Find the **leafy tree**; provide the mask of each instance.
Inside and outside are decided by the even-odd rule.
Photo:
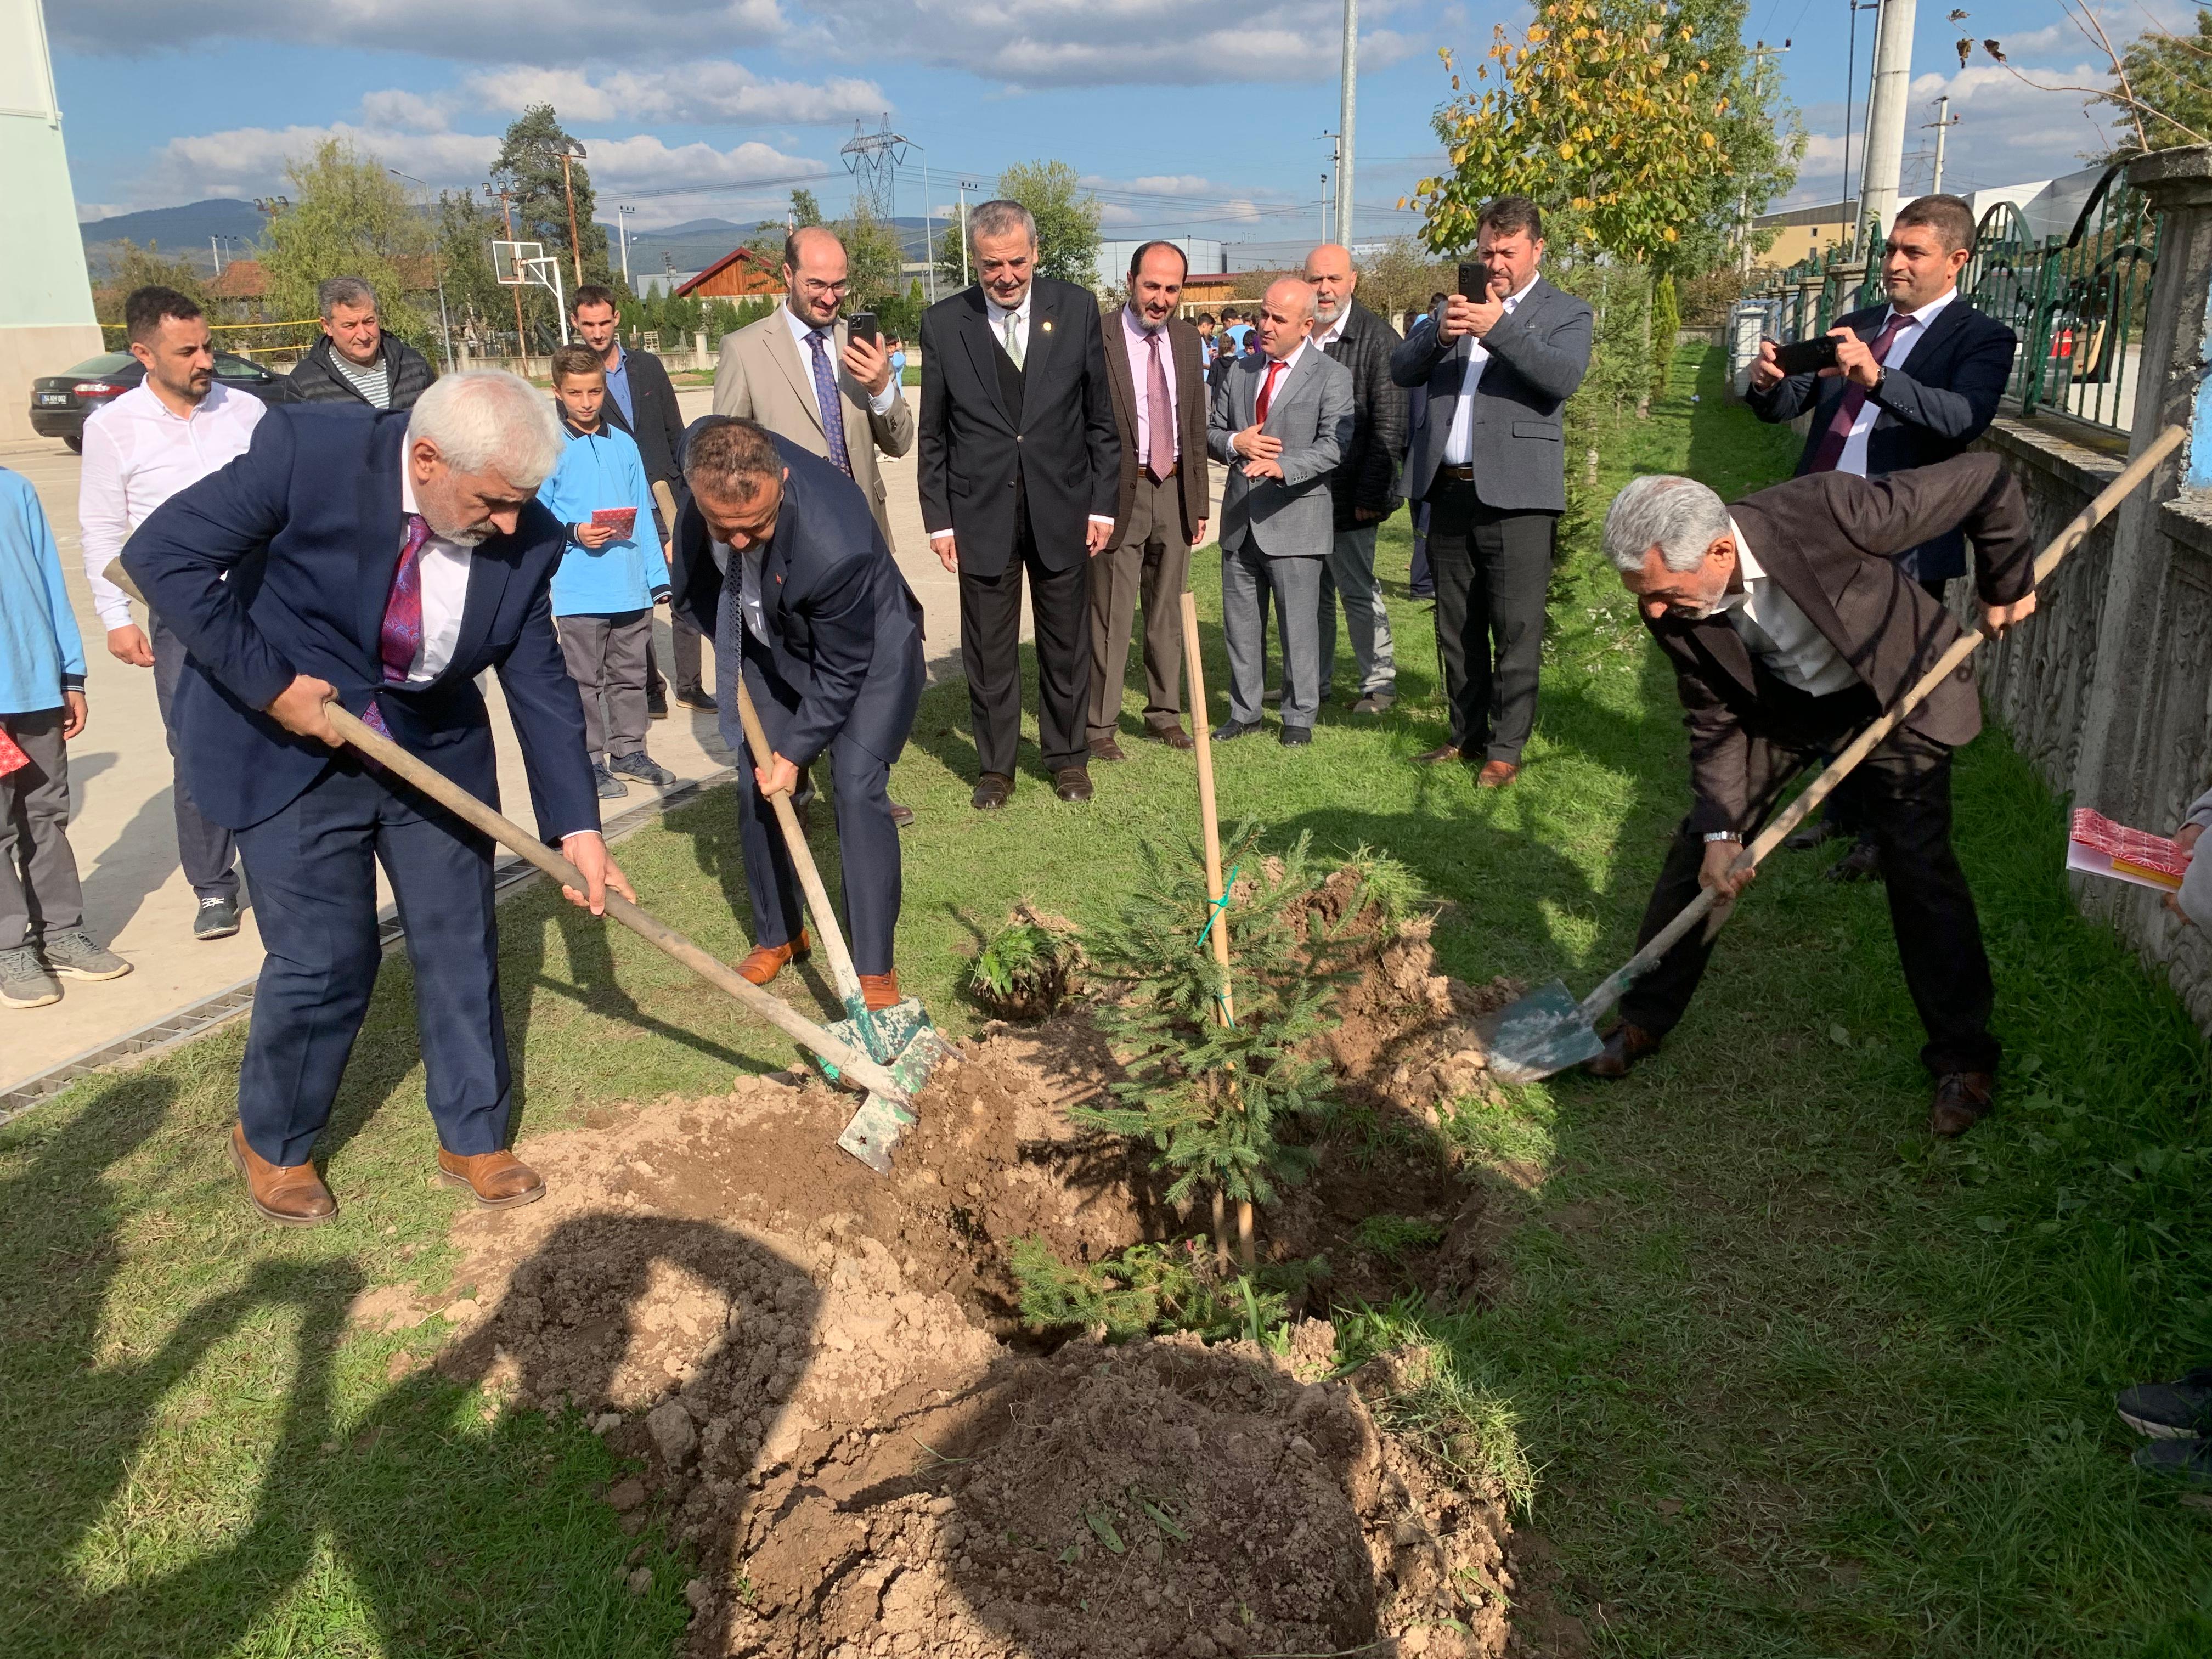
[[[803,188],[794,188],[791,193],[791,227],[794,228],[820,226],[823,222],[817,198],[812,191]]]
[[[1436,258],[1416,238],[1407,236],[1393,239],[1378,252],[1360,259],[1358,297],[1371,309],[1386,317],[1400,312],[1419,316],[1426,311],[1431,294],[1453,289],[1456,281],[1456,268]]]
[[[2118,91],[2099,94],[2094,100],[2113,106],[2118,142],[2101,160],[2115,161],[2142,152],[2136,117],[2140,112],[2142,137],[2154,149],[2197,143],[2201,134],[2212,133],[2212,9],[2197,9],[2194,32],[2185,36],[2153,27],[2135,39],[2120,53],[2120,68],[2136,100],[2132,105]]]
[[[1654,398],[1663,395],[1667,388],[1675,338],[1681,324],[1676,284],[1671,270],[1661,273],[1653,287],[1650,393]]]
[[[1808,140],[1798,112],[1783,94],[1780,70],[1770,61],[1753,58],[1742,39],[1748,0],[1679,0],[1674,20],[1692,34],[1692,55],[1709,65],[1708,76],[1724,108],[1712,128],[1728,165],[1706,177],[1692,211],[1680,223],[1680,240],[1655,257],[1656,269],[1688,275],[1735,261],[1746,226],[1794,186]]]
[[[1102,210],[1096,198],[1081,191],[1076,171],[1064,161],[1046,161],[1009,167],[1000,174],[997,185],[999,196],[1025,205],[1037,222],[1037,271],[1039,275],[1088,286],[1094,281]],[[956,274],[959,265],[959,249],[955,244],[951,264]]]
[[[848,307],[858,309],[898,293],[902,286],[902,246],[894,226],[876,219],[865,204],[856,200],[852,216],[834,227],[845,248],[848,264]]]
[[[1482,204],[1499,194],[1517,193],[1573,208],[1575,234],[1598,249],[1647,266],[1668,256],[1712,205],[1717,182],[1729,178],[1733,159],[1723,142],[1731,109],[1727,89],[1700,49],[1698,30],[1664,0],[1539,0],[1536,20],[1517,41],[1498,26],[1487,59],[1474,70],[1481,92],[1468,92],[1455,70],[1450,80],[1455,97],[1437,112],[1434,124],[1454,170],[1417,185],[1414,198],[1425,215],[1423,240],[1443,254],[1473,244]]]
[[[605,283],[610,273],[606,232],[596,221],[596,197],[585,161],[572,159],[565,191],[562,153],[572,141],[550,104],[532,106],[507,128],[495,167],[495,177],[507,182],[517,207],[519,240],[538,241],[563,258],[563,288],[576,287],[574,262],[571,257],[568,191],[572,191],[584,281]]]
[[[291,158],[286,168],[294,204],[270,218],[263,263],[267,274],[269,305],[283,319],[315,317],[315,290],[321,281],[339,275],[358,276],[376,289],[384,327],[422,347],[434,339],[434,321],[419,308],[409,289],[428,284],[431,230],[381,162],[342,139],[324,139],[309,156]]]

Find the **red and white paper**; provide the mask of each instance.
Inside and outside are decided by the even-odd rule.
[[[12,739],[6,729],[4,723],[0,723],[0,776],[4,776],[27,764],[27,757]]]
[[[2169,892],[2179,890],[2191,856],[2171,839],[2118,824],[2084,807],[2072,813],[2066,867]]]
[[[612,529],[617,541],[632,538],[638,512],[635,507],[602,507],[594,510],[591,521],[593,527]]]

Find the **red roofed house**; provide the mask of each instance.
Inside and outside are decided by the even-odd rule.
[[[674,289],[676,297],[725,298],[781,297],[784,293],[780,266],[771,267],[750,248],[738,247]]]

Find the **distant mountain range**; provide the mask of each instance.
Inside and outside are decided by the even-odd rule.
[[[216,261],[210,238],[228,238],[247,244],[258,244],[265,220],[252,202],[236,198],[213,198],[181,206],[143,210],[82,222],[80,229],[90,267],[96,277],[107,276],[123,240],[158,247],[164,254],[185,260],[211,275]],[[757,222],[742,224],[720,218],[702,218],[652,230],[632,232],[629,237],[630,272],[634,280],[667,266],[684,272],[699,271],[752,236]],[[927,241],[921,218],[903,216],[893,222],[909,260],[924,258]],[[226,241],[222,246],[222,262],[253,252]],[[616,227],[602,224],[618,268],[620,259]],[[933,221],[931,227],[941,234],[945,222]]]

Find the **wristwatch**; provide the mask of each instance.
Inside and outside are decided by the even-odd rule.
[[[1741,836],[1732,830],[1705,833],[1702,838],[1705,844],[1721,842],[1741,843]]]

